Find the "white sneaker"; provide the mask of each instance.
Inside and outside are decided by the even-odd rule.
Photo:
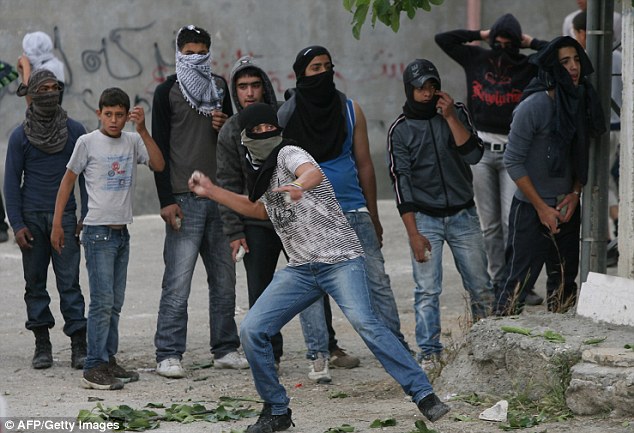
[[[324,358],[322,354],[318,354],[315,360],[310,361],[310,371],[308,375],[309,379],[319,384],[330,383],[332,379],[329,373],[329,359]]]
[[[214,367],[221,369],[249,369],[249,364],[245,357],[236,351],[228,353],[222,357],[214,359]]]
[[[167,358],[157,364],[156,373],[162,376],[169,378],[183,378],[187,375],[181,364],[181,361],[177,358]]]

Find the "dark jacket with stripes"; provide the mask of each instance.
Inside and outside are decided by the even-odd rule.
[[[457,147],[447,122],[441,115],[436,115],[428,120],[408,119],[402,113],[388,130],[387,151],[389,174],[395,191],[398,210],[401,215],[408,212],[421,212],[434,216],[449,216],[474,205],[473,197],[472,176],[470,165],[474,165],[481,159],[483,152],[483,144],[477,136],[466,107],[458,102],[455,107],[459,119],[472,134],[465,144]]]

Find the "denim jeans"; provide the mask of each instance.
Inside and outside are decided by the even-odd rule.
[[[416,321],[416,339],[423,356],[440,353],[443,349],[440,341],[441,325],[439,299],[442,289],[443,270],[442,265],[443,248],[445,241],[451,249],[456,267],[462,279],[463,286],[469,294],[471,314],[474,322],[490,314],[494,296],[487,269],[487,262],[479,220],[474,206],[447,217],[434,217],[418,212],[415,216],[418,231],[430,241],[432,255],[429,261],[420,263],[411,255],[414,281],[416,285],[414,292],[414,305]]]
[[[202,259],[207,274],[210,339],[211,352],[216,358],[220,358],[230,352],[237,350],[240,344],[235,321],[235,288],[236,280],[235,265],[232,259],[229,243],[222,231],[222,224],[217,203],[210,200],[187,193],[174,195],[184,215],[180,230],[176,231],[166,224],[166,232],[163,255],[165,264],[155,340],[157,362],[170,358],[181,358],[186,349],[186,342],[188,319],[187,311],[193,273],[199,254]]]
[[[60,298],[60,309],[65,322],[63,330],[65,334],[69,336],[78,331],[86,328],[85,303],[79,282],[79,271],[81,255],[79,244],[75,236],[77,221],[74,212],[64,212],[62,222],[65,240],[65,246],[60,255],[51,247],[50,238],[52,227],[53,213],[45,212],[23,212],[23,220],[33,237],[31,244],[32,248],[22,251],[22,258],[24,277],[26,283],[24,298],[27,309],[27,315],[26,328],[30,330],[41,327],[51,328],[56,324],[50,309],[50,298],[47,288],[47,275],[49,263],[52,262],[57,288]]]
[[[505,249],[508,236],[508,219],[513,196],[516,189],[516,185],[508,174],[503,162],[503,152],[493,152],[486,147],[479,163],[471,167],[473,175],[473,185],[476,204],[484,239],[484,244],[487,256],[489,272],[494,286],[501,284],[505,266]]]
[[[389,276],[385,273],[384,260],[379,242],[369,212],[344,212],[345,216],[357,235],[364,250],[366,270],[371,304],[377,316],[395,335],[407,350],[411,350],[400,330],[400,322],[396,302],[391,288]],[[319,321],[319,317],[324,314],[323,300],[316,303],[300,314],[300,320],[305,340],[308,350],[308,357],[312,358],[316,353],[324,350],[323,335],[324,330]]]
[[[403,389],[416,403],[433,392],[432,388],[426,376],[414,359],[394,335],[375,315],[369,299],[364,262],[362,257],[333,264],[314,263],[293,267],[288,267],[276,273],[273,280],[241,323],[241,334],[244,351],[249,362],[256,389],[262,399],[272,407],[272,414],[277,415],[286,413],[289,399],[284,388],[280,383],[274,364],[274,358],[269,338],[275,334],[296,315],[325,294],[331,295],[353,327],[390,375],[401,385]]]
[[[118,327],[121,310],[124,302],[129,256],[129,246],[130,238],[127,228],[119,229],[114,229],[107,226],[84,226],[82,238],[90,289],[90,300],[87,327],[87,355],[84,365],[84,372],[109,361],[110,357],[115,355],[118,350]]]
[[[247,224],[244,228],[245,238],[250,251],[249,253],[245,255],[243,261],[246,272],[249,307],[252,307],[273,278],[277,265],[280,254],[283,250],[281,241],[272,227],[266,227],[258,225]],[[272,337],[271,341],[275,358],[278,362],[283,354],[283,339],[280,332]]]
[[[510,236],[506,251],[507,263],[505,278],[497,294],[495,313],[499,315],[514,314],[520,312],[523,308],[528,288],[532,288],[546,262],[548,271],[547,288],[547,303],[549,311],[564,312],[576,303],[577,289],[576,278],[578,274],[579,262],[580,209],[578,205],[570,221],[559,226],[560,232],[551,236],[548,230],[541,222],[533,205],[514,198],[509,219]]]

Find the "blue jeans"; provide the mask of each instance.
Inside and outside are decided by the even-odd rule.
[[[51,328],[56,324],[50,309],[50,298],[47,288],[47,275],[49,263],[52,262],[57,288],[60,298],[60,309],[65,322],[63,330],[66,335],[70,336],[76,332],[86,328],[85,305],[79,282],[79,271],[81,255],[78,241],[75,236],[77,222],[74,212],[64,212],[62,222],[65,240],[65,246],[60,255],[51,247],[50,240],[52,225],[53,213],[45,212],[23,212],[23,221],[33,236],[32,249],[22,250],[22,258],[24,277],[26,284],[24,298],[27,309],[27,315],[26,328],[30,330],[42,327]]]
[[[514,193],[517,187],[508,174],[503,162],[503,152],[492,152],[489,148],[485,148],[482,158],[476,165],[472,166],[474,195],[484,240],[484,244],[487,255],[489,272],[494,286],[502,284],[505,265],[505,249],[508,236],[508,218]]]
[[[417,262],[412,254],[413,275],[416,286],[414,290],[414,303],[416,322],[416,339],[423,356],[440,353],[443,349],[440,340],[441,326],[439,300],[442,289],[443,270],[442,265],[443,248],[445,241],[451,249],[456,267],[461,276],[464,288],[469,293],[472,318],[474,322],[490,314],[494,296],[487,269],[487,262],[479,220],[474,206],[447,217],[433,217],[419,212],[415,214],[417,230],[431,242],[432,255],[429,261],[422,263]]]
[[[400,330],[400,322],[396,302],[391,288],[389,276],[385,273],[384,260],[374,226],[368,212],[344,212],[345,216],[357,235],[364,250],[366,270],[371,304],[377,316],[395,335],[404,347],[409,351],[409,346]],[[318,318],[324,315],[323,299],[313,305],[300,314],[300,319],[306,344],[308,349],[308,357],[312,359],[317,352],[322,352],[328,348],[327,339],[325,347],[323,339],[329,337],[324,335],[324,329]]]
[[[570,221],[559,226],[560,233],[551,235],[548,229],[542,224],[533,204],[514,198],[509,219],[510,234],[506,252],[507,262],[505,278],[497,293],[495,313],[499,315],[517,314],[522,311],[527,293],[527,288],[533,287],[545,262],[548,270],[547,289],[547,300],[548,310],[552,312],[564,312],[576,303],[577,293],[576,279],[579,267],[580,206],[577,207]]]
[[[84,226],[82,236],[90,289],[90,301],[87,328],[87,355],[84,365],[84,372],[109,361],[110,357],[115,355],[118,350],[118,327],[121,310],[124,302],[129,256],[129,244],[130,238],[127,228],[119,229],[114,229],[107,226]]]
[[[266,288],[273,278],[277,265],[280,253],[283,249],[280,239],[272,227],[247,224],[244,228],[245,239],[249,247],[250,252],[244,256],[243,262],[246,271],[249,306],[251,308]],[[278,362],[283,354],[283,339],[281,333],[272,337],[271,341],[275,358]]]
[[[180,207],[184,215],[180,230],[176,231],[166,224],[166,234],[163,254],[165,266],[155,339],[157,363],[170,357],[181,359],[186,349],[188,314],[187,310],[192,278],[198,255],[200,255],[206,270],[208,282],[210,343],[211,351],[217,359],[237,349],[240,344],[235,321],[235,290],[236,276],[229,243],[222,231],[222,224],[217,203],[187,193],[175,195],[176,202]]]
[[[340,307],[345,316],[386,370],[402,387],[406,394],[410,395],[416,403],[433,392],[432,388],[426,376],[414,359],[394,335],[376,316],[371,307],[363,257],[332,264],[314,263],[293,267],[288,267],[276,273],[273,280],[241,323],[241,334],[244,351],[249,362],[256,389],[264,402],[270,404],[274,415],[286,414],[289,400],[284,387],[280,383],[274,364],[274,359],[270,338],[274,335],[297,314],[326,294],[330,295]]]

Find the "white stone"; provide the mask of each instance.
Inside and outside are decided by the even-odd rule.
[[[508,405],[508,401],[504,400],[499,401],[493,406],[485,410],[479,415],[479,419],[488,421],[501,422],[507,422]]]
[[[585,283],[582,284],[577,307],[577,313],[581,316],[587,317],[597,322],[606,322],[612,324],[634,326],[634,280],[602,274],[590,272]]]

